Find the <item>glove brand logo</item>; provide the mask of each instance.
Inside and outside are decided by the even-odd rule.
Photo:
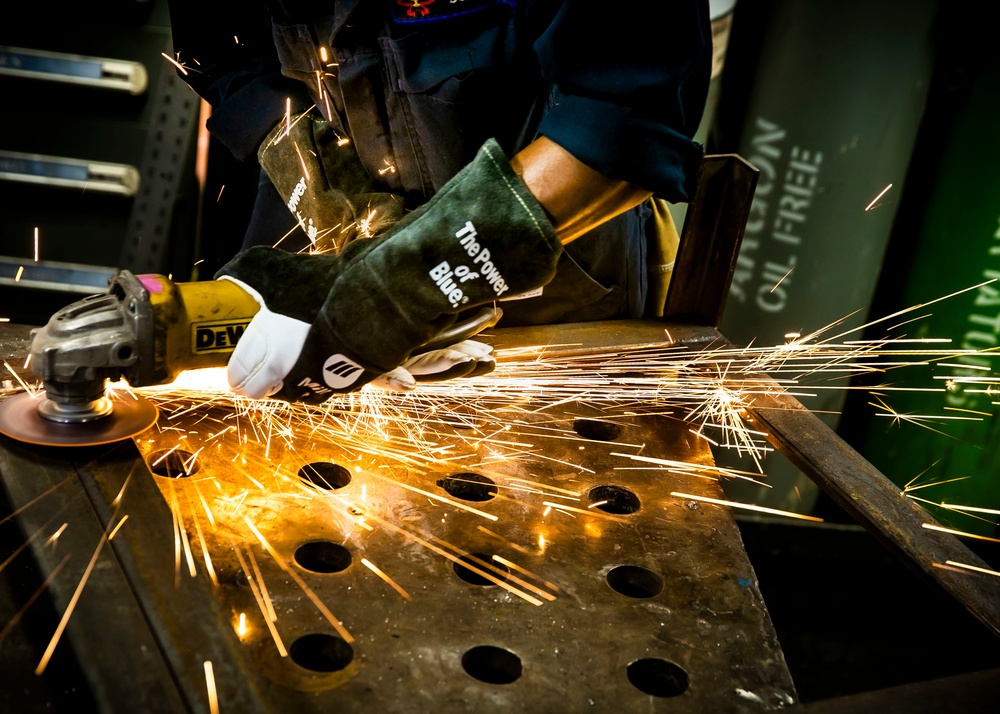
[[[457,276],[462,282],[473,277],[478,277],[477,273],[472,273],[467,266],[462,265],[452,271],[447,261],[443,261],[434,268],[429,271],[429,276],[432,278],[453,307],[458,307],[462,303],[468,302],[468,297],[464,295],[464,291],[452,279]]]
[[[317,383],[306,377],[299,382],[297,386],[309,389],[313,394],[322,395],[332,394],[332,390]]]
[[[363,367],[342,354],[338,353],[329,357],[323,365],[323,378],[327,385],[333,389],[342,389],[355,383],[363,371]]]
[[[293,189],[287,204],[290,211],[294,214],[297,212],[297,207],[307,188],[305,177],[301,177],[299,181]]]
[[[481,245],[476,239],[478,233],[471,221],[467,221],[463,227],[454,235],[460,239],[460,245],[465,248],[467,254],[472,257],[474,265],[480,264],[479,269],[483,276],[493,289],[497,297],[503,295],[509,288],[499,270],[490,259],[491,255],[489,250]]]

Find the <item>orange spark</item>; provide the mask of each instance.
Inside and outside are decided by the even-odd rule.
[[[822,518],[814,517],[787,511],[758,506],[750,504],[731,501],[675,492],[671,492],[670,495],[680,498],[697,501],[702,501],[718,505],[749,510],[816,522],[823,522]]]
[[[210,714],[219,714],[219,705],[216,684],[212,662],[207,659],[204,664],[208,701],[209,699]]]
[[[66,564],[70,558],[72,554],[67,554],[45,579],[39,587],[31,596],[20,609],[8,622],[0,633],[0,644],[2,644],[5,638],[21,619],[25,613],[43,593],[50,583],[58,574]]]
[[[244,516],[243,519],[254,535],[275,561],[296,583],[343,639],[349,643],[355,642],[353,637],[307,584],[288,564],[250,520]]]
[[[954,535],[982,540],[990,542],[1000,543],[1000,539],[992,538],[954,529],[951,529],[923,522],[922,527],[927,529]]]
[[[129,516],[127,513],[119,522],[108,536],[108,541],[111,541],[119,530],[122,527]]]
[[[171,63],[184,75],[188,75],[188,71],[176,60],[165,53],[160,54]]]
[[[949,560],[945,564],[956,567],[970,570],[986,574],[1000,577],[1000,572],[989,569],[961,563]]]
[[[893,184],[889,183],[868,205],[864,210],[869,211],[882,196],[891,188]]]
[[[82,576],[44,653],[35,670],[35,674],[39,676],[43,674],[75,608],[85,586],[96,564],[104,545],[108,540],[107,535],[110,531],[106,528],[100,539],[98,544]],[[126,478],[123,491],[130,481],[135,467]],[[120,508],[116,508],[115,516]]]
[[[776,288],[787,278],[794,269],[794,265],[793,267],[789,269],[775,285],[771,288],[769,292],[773,293]]]
[[[409,601],[412,599],[408,592],[400,586],[391,578],[371,562],[365,558],[361,558],[361,562],[374,573],[388,584],[395,590],[405,599]]]
[[[310,180],[310,175],[299,147],[297,143],[293,142],[301,165],[303,170],[305,179],[308,181]]]

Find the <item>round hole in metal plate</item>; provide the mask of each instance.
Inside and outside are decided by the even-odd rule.
[[[200,469],[200,465],[192,452],[178,449],[154,451],[147,456],[147,464],[150,471],[156,475],[171,478],[184,478],[192,475]]]
[[[343,488],[351,482],[351,475],[348,469],[340,465],[330,462],[315,462],[304,465],[298,472],[298,478],[325,490],[331,490]]]
[[[498,584],[468,567],[473,567],[501,581],[506,581],[510,569],[494,560],[488,555],[480,553],[473,553],[467,556],[460,557],[458,562],[454,563],[453,568],[456,575],[464,581],[475,585],[488,586]]]
[[[621,434],[622,428],[617,424],[601,420],[582,418],[574,419],[573,426],[574,431],[580,436],[587,439],[601,441],[615,441]]]
[[[310,541],[301,545],[295,550],[294,557],[296,563],[301,567],[307,570],[318,573],[335,573],[343,571],[352,564],[352,553],[345,547],[339,544],[328,541]]]
[[[638,599],[651,598],[663,591],[663,578],[656,573],[641,566],[629,565],[621,565],[610,570],[607,574],[606,579],[611,588],[625,596]]]
[[[458,499],[475,502],[482,502],[490,500],[496,496],[498,491],[495,481],[485,476],[472,472],[459,472],[437,481],[436,485],[442,488],[450,495]]]
[[[640,509],[640,501],[637,495],[628,489],[614,485],[599,485],[590,490],[588,498],[592,507],[609,513],[623,515],[634,513]]]
[[[491,684],[509,684],[520,678],[523,670],[520,658],[512,652],[503,648],[489,645],[482,645],[471,648],[463,654],[461,661],[464,670],[471,676],[480,681]]]
[[[328,673],[342,670],[349,665],[353,659],[354,653],[353,648],[344,640],[336,636],[320,633],[315,633],[300,637],[293,642],[289,649],[289,654],[292,660],[302,668],[316,672]]]
[[[657,697],[673,697],[684,693],[689,688],[689,678],[687,672],[678,665],[665,659],[655,658],[644,658],[632,662],[627,667],[627,674],[629,682],[635,687],[646,694]]]

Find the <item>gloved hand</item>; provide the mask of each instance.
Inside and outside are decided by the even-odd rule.
[[[348,242],[356,237],[369,237],[377,235],[397,222],[403,215],[403,200],[399,197],[379,190],[361,163],[352,143],[338,136],[329,123],[313,110],[280,122],[258,148],[258,161],[313,245],[313,252],[337,252]]]
[[[216,278],[234,282],[256,300],[261,307],[240,338],[227,365],[228,382],[235,392],[256,399],[274,395],[283,385],[283,380],[297,360],[311,328],[311,324],[322,308],[325,298],[345,261],[375,247],[381,239],[365,239],[352,242],[338,254],[304,255],[263,247],[254,247],[238,255],[216,274]]]
[[[464,340],[451,346],[426,352],[413,356],[402,365],[376,378],[370,384],[388,391],[411,391],[421,382],[443,381],[456,378],[480,376],[492,372],[495,368],[496,364],[492,355],[493,347],[473,340]]]
[[[450,325],[460,311],[543,286],[553,277],[561,246],[541,206],[513,170],[498,144],[490,139],[471,162],[424,205],[402,220],[385,238],[355,242],[337,256],[293,256],[261,247],[241,253],[216,276],[232,279],[256,292],[264,308],[249,326],[229,363],[232,388],[253,397],[263,397],[274,387],[276,397],[290,401],[322,402],[334,393],[350,392],[405,363],[414,351]],[[246,350],[241,349],[248,336],[256,333],[267,339],[249,341]],[[310,324],[293,327],[282,317]]]

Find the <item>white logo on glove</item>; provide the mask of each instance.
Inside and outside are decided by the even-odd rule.
[[[323,365],[323,378],[327,385],[334,389],[342,389],[355,383],[363,372],[363,367],[343,354],[338,353],[330,356]]]
[[[459,271],[464,268],[462,275],[469,276],[469,269],[465,266],[461,266],[453,272],[447,261],[443,261],[429,272],[429,276],[433,279],[441,291],[447,298],[453,307],[458,307],[460,303],[468,302],[468,297],[464,296],[464,291],[456,285],[454,278]],[[473,273],[470,275],[474,276],[477,274]]]
[[[456,232],[455,237],[460,239],[459,243],[473,259],[473,265],[478,265],[483,278],[488,282],[493,289],[497,297],[503,295],[509,288],[503,276],[490,259],[491,255],[489,250],[480,244],[476,239],[478,234],[471,221],[467,221],[463,227]]]
[[[321,385],[313,381],[307,377],[304,377],[298,384],[299,387],[303,387],[309,390],[314,394],[321,395],[331,394],[332,390]],[[276,391],[280,390],[280,386],[273,391]]]
[[[298,205],[307,188],[306,180],[303,175],[294,187],[287,203],[288,208],[293,214],[296,213]]]

